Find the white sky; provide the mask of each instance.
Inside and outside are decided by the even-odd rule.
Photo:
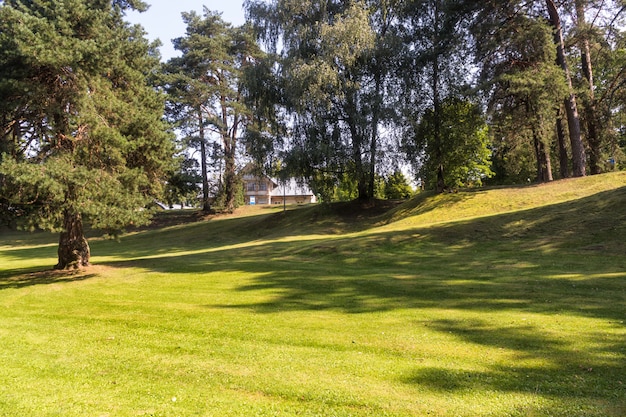
[[[244,23],[245,19],[241,0],[145,0],[150,6],[149,10],[143,13],[129,13],[126,18],[129,22],[141,24],[147,32],[149,40],[160,39],[162,44],[160,50],[163,62],[179,54],[174,48],[170,40],[183,36],[186,29],[181,16],[181,12],[195,11],[199,14],[203,15],[203,6],[206,6],[209,10],[221,12],[224,20],[238,26]]]

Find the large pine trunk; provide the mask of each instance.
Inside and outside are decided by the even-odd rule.
[[[584,107],[585,120],[587,128],[587,136],[590,154],[589,157],[589,165],[591,174],[599,174],[602,172],[601,161],[601,149],[602,141],[597,116],[593,71],[587,27],[585,16],[585,4],[580,0],[576,0],[576,12],[578,29],[582,34],[579,47],[581,51],[581,60],[584,77],[587,83],[588,91],[587,96],[583,103]]]
[[[564,103],[567,116],[571,146],[572,151],[573,173],[574,177],[581,177],[586,175],[586,153],[581,136],[580,119],[577,107],[577,100],[574,91],[570,72],[565,54],[565,44],[563,36],[563,31],[559,14],[556,5],[553,0],[546,0],[547,8],[554,31],[555,42],[557,47],[557,59],[558,63],[564,71],[570,92],[569,97],[565,98]]]
[[[561,115],[561,111],[560,109],[557,115],[556,125],[557,141],[558,145],[559,159],[560,175],[562,179],[570,177],[569,160],[566,144],[565,134],[565,130],[563,125],[563,121]]]
[[[539,183],[544,183],[553,181],[552,167],[550,154],[548,149],[543,142],[539,136],[535,134],[534,137],[534,143],[535,151],[537,162],[537,179]]]
[[[221,120],[223,125],[222,136],[224,151],[225,166],[224,171],[224,191],[225,197],[224,210],[230,214],[236,209],[236,200],[238,181],[237,182],[236,165],[237,138],[239,127],[241,120],[238,114],[235,114],[232,123],[232,127],[228,130],[229,118],[227,107],[227,97],[221,96],[221,105],[222,115]]]
[[[225,150],[224,188],[224,193],[225,199],[224,206],[224,210],[229,213],[234,211],[236,207],[237,180],[235,156],[235,147],[230,138],[225,140],[228,144]]]
[[[203,191],[202,208],[203,212],[207,213],[211,213],[211,207],[209,197],[209,187],[208,174],[207,159],[206,142],[204,124],[204,120],[202,114],[202,110],[200,107],[198,110],[198,119],[200,140],[201,152],[201,161],[202,183],[202,193]]]
[[[90,258],[90,249],[87,240],[84,235],[82,219],[80,214],[66,209],[64,216],[64,230],[60,236],[58,251],[58,263],[54,269],[75,269],[88,266]]]

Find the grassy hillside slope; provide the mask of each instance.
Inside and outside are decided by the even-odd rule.
[[[55,263],[56,237],[43,234],[0,233],[0,416],[54,416],[295,416],[626,416],[626,174],[617,173],[538,186],[493,189],[441,195],[424,194],[395,208],[343,204],[332,207],[312,206],[282,212],[280,208],[247,208],[237,214],[177,225],[172,212],[165,226],[133,232],[117,240],[91,239],[94,267],[82,272],[62,273],[47,270]]]

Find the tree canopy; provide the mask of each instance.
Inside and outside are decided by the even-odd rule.
[[[530,177],[546,182],[556,177],[579,176],[604,171],[602,160],[620,158],[621,150],[616,138],[623,103],[604,101],[609,95],[615,99],[623,87],[620,65],[607,68],[607,58],[618,59],[623,54],[622,5],[619,1],[492,1],[481,2],[440,0],[320,2],[311,0],[302,2],[249,0],[245,3],[250,21],[255,25],[261,39],[276,58],[272,69],[277,88],[272,90],[290,134],[277,139],[284,168],[307,179],[319,194],[332,195],[331,190],[348,180],[356,182],[359,197],[372,198],[376,176],[399,164],[413,165],[426,183],[440,191],[449,187],[482,183],[478,177],[493,182],[517,182]],[[483,119],[485,129],[466,131],[460,114],[450,116],[451,109]],[[473,179],[446,178],[446,165],[453,165]],[[451,140],[450,120],[457,121],[459,140]],[[450,103],[471,102],[475,108],[469,113]],[[552,160],[559,160],[558,170],[553,167]],[[409,152],[402,159],[401,149]],[[598,91],[607,92],[598,99]]]
[[[391,69],[393,62],[389,55],[392,38],[389,30],[395,11],[391,3],[370,1],[334,2],[311,1],[297,2],[278,0],[270,2],[247,2],[248,13],[269,50],[276,53],[275,77],[282,93],[278,101],[286,115],[290,133],[283,155],[286,170],[294,175],[308,179],[314,191],[323,195],[331,195],[333,190],[346,176],[357,183],[358,198],[372,198],[374,193],[376,172],[381,159],[382,127],[391,121],[392,83]]]
[[[91,227],[114,233],[129,225],[140,225],[148,222],[149,212],[144,210],[162,190],[164,176],[171,166],[173,149],[170,132],[163,120],[163,99],[147,82],[159,62],[154,46],[145,39],[143,30],[124,21],[124,12],[131,8],[143,9],[146,4],[136,1],[126,1],[44,0],[36,2],[13,0],[0,4],[0,93],[3,98],[0,104],[0,183],[2,190],[0,209],[4,215],[26,227],[61,231],[58,268],[88,265],[89,247],[83,232],[83,221],[88,221]]]
[[[182,56],[173,58],[166,63],[163,82],[169,94],[170,114],[186,132],[192,141],[200,145],[201,155],[205,211],[209,209],[208,172],[208,157],[207,148],[211,133],[219,138],[221,153],[213,162],[224,161],[224,169],[218,173],[223,180],[220,186],[220,192],[223,196],[225,208],[229,212],[235,209],[237,188],[236,158],[239,141],[253,117],[246,100],[244,82],[246,70],[264,57],[249,26],[234,27],[222,19],[220,15],[205,8],[203,17],[194,12],[183,13],[183,20],[187,26],[186,36],[174,39],[175,48],[181,52]]]
[[[0,3],[0,211],[4,222],[61,231],[58,268],[89,263],[89,248],[82,230],[83,222],[112,233],[148,220],[147,205],[166,188],[172,200],[195,192],[198,168],[188,152],[176,157],[167,116],[184,139],[181,151],[199,148],[204,208],[210,210],[209,171],[219,174],[218,189],[227,211],[237,206],[237,165],[254,159],[267,175],[296,176],[326,201],[339,198],[372,199],[384,194],[384,179],[401,181],[397,173],[413,170],[415,182],[440,191],[489,183],[541,182],[620,169],[626,143],[626,42],[624,1],[556,1],[384,0],[245,0],[248,23],[235,28],[214,11],[182,13],[187,32],[174,42],[181,55],[160,66],[156,46],[145,39],[143,29],[125,22],[127,10],[145,10],[148,4],[138,0],[9,0]],[[167,93],[167,110],[161,92]]]

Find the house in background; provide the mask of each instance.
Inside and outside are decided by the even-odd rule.
[[[284,204],[288,205],[295,204],[308,204],[318,202],[312,191],[305,186],[300,186],[295,179],[290,179],[283,183],[264,175],[257,175],[249,165],[243,171],[242,177],[244,190],[245,205],[261,205]]]

